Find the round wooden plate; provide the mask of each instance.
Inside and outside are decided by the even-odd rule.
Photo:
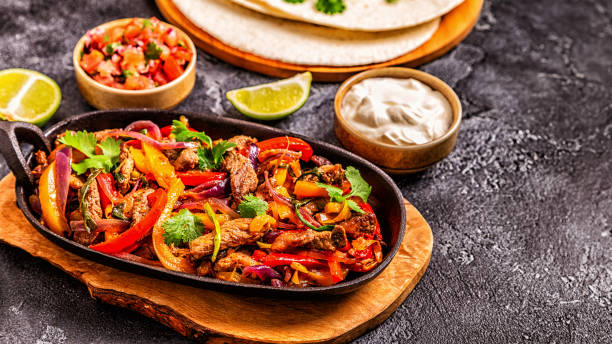
[[[433,236],[429,226],[418,210],[406,201],[407,227],[402,246],[389,266],[374,280],[351,294],[319,299],[275,299],[210,291],[146,277],[98,264],[64,250],[50,242],[31,226],[17,207],[14,189],[15,177],[11,174],[0,181],[0,208],[5,216],[0,224],[0,241],[22,249],[37,257],[44,259],[86,284],[92,297],[101,301],[136,311],[169,327],[186,336],[209,343],[345,343],[383,322],[405,299],[423,275],[429,263],[433,244]]]
[[[179,27],[191,37],[197,46],[208,53],[236,66],[271,76],[283,78],[289,77],[299,72],[308,71],[312,73],[314,81],[333,82],[341,82],[353,74],[368,69],[398,65],[404,65],[414,67],[430,61],[442,55],[455,46],[469,34],[479,17],[484,0],[466,0],[442,18],[439,27],[430,40],[416,49],[404,55],[385,62],[366,65],[345,67],[331,66],[312,66],[287,63],[262,57],[239,50],[226,44],[206,32],[187,19],[171,0],[156,0],[157,5],[167,21]]]

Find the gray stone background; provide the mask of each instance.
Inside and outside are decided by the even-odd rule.
[[[477,27],[464,42],[443,57],[420,68],[447,81],[460,96],[464,107],[464,119],[456,149],[448,159],[420,175],[394,178],[404,194],[426,217],[434,231],[435,243],[430,267],[411,295],[387,321],[354,342],[359,343],[401,343],[410,341],[428,343],[476,342],[483,343],[541,342],[546,343],[612,343],[612,2],[607,0],[571,0],[513,1],[487,0]],[[133,312],[99,303],[89,297],[86,287],[49,264],[9,245],[0,244],[0,343],[181,343],[189,341],[171,330]],[[60,84],[64,98],[54,121],[90,110],[76,88],[71,59],[73,45],[87,29],[115,18],[161,16],[153,1],[88,1],[2,0],[0,4],[0,68],[23,67],[45,72]],[[178,109],[242,118],[223,97],[231,89],[272,80],[267,77],[236,68],[199,51],[195,90]],[[311,97],[301,111],[273,125],[334,143],[332,103],[338,84],[314,84]]]

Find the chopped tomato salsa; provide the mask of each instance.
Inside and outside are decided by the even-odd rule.
[[[154,88],[170,82],[182,75],[193,56],[193,52],[187,46],[185,37],[174,28],[153,17],[149,19],[134,18],[126,25],[109,28],[105,30],[98,27],[88,32],[80,61],[80,65],[87,74],[101,84],[119,89],[138,90]]]

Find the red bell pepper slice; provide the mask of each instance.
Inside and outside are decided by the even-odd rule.
[[[196,186],[210,181],[221,180],[225,179],[227,173],[223,172],[209,172],[205,171],[191,170],[193,171],[181,172],[176,172],[177,177],[180,178],[184,185],[192,186]]]
[[[101,243],[89,246],[92,249],[109,254],[122,252],[130,247],[143,238],[148,235],[160,216],[166,204],[167,196],[166,192],[162,189],[158,189],[154,192],[155,196],[155,201],[149,212],[145,216],[143,219],[117,237]]]
[[[267,253],[261,250],[255,250],[252,255],[251,257],[255,260],[258,261],[262,261],[267,255]]]
[[[328,258],[328,263],[333,282],[337,283],[343,280],[344,278],[342,271],[341,264],[333,257],[335,256],[330,256],[329,260]]]
[[[118,192],[115,187],[115,181],[113,175],[110,173],[101,173],[96,177],[98,184],[99,188],[102,192],[102,202],[104,203],[104,198],[105,198],[114,204],[120,203],[123,197]],[[106,206],[105,204],[102,206]]]
[[[376,228],[373,234],[373,238],[377,240],[382,240],[382,236],[380,226],[378,221],[376,217]],[[364,202],[360,201],[362,202],[359,202],[359,206],[364,212],[375,214],[372,208],[368,203]]]
[[[315,259],[308,257],[298,255],[290,254],[275,253],[271,253],[262,259],[262,263],[267,266],[274,267],[284,265],[290,265],[293,261],[301,264],[308,268],[319,267],[325,267],[328,265]]]
[[[284,136],[270,139],[259,142],[256,144],[261,152],[272,149],[289,149],[287,150],[302,152],[301,159],[308,162],[313,154],[313,149],[308,143],[301,139],[293,137]]]

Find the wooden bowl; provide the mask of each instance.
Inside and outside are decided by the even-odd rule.
[[[183,31],[172,25],[164,23],[178,32],[185,40],[189,48],[193,53],[193,57],[182,75],[176,79],[162,86],[151,89],[141,90],[126,90],[110,87],[99,83],[89,76],[80,66],[80,56],[87,34],[83,36],[76,45],[73,52],[73,64],[78,88],[88,103],[98,109],[131,108],[141,108],[172,109],[187,97],[193,88],[195,82],[196,68],[196,49],[193,42]],[[134,18],[127,18],[111,21],[97,27],[104,29],[125,25]]]
[[[373,69],[357,74],[346,80],[337,91],[334,104],[335,116],[334,130],[338,139],[348,150],[361,156],[378,165],[387,172],[395,174],[405,174],[419,172],[433,165],[446,157],[454,148],[459,130],[462,114],[462,107],[459,99],[451,87],[439,79],[427,73],[413,69],[400,67]],[[365,79],[374,77],[412,78],[420,81],[443,94],[450,104],[453,114],[453,118],[449,129],[444,135],[432,141],[423,144],[401,145],[396,145],[375,141],[354,129],[348,121],[342,116],[341,109],[343,100],[348,90],[355,84]]]

